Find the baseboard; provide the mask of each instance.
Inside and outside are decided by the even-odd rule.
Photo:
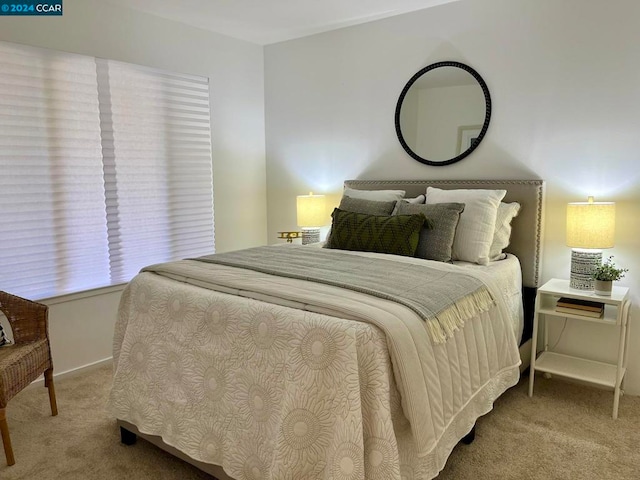
[[[113,361],[113,357],[109,357],[107,358],[78,367],[61,372],[56,372],[54,367],[54,379],[65,377],[72,377],[79,374],[87,372],[110,363]],[[44,377],[42,376],[32,382],[30,386],[44,386]]]

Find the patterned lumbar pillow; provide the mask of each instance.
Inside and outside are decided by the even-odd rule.
[[[2,326],[2,324],[0,324],[0,346],[7,345],[11,343],[7,337]]]
[[[422,213],[432,224],[432,229],[423,228],[420,234],[419,242],[416,251],[415,256],[421,258],[443,262],[450,262],[452,257],[452,248],[457,227],[461,213],[464,209],[465,205],[461,203],[417,204],[412,204],[405,202],[398,202],[397,214],[402,215]]]
[[[338,207],[340,210],[357,213],[373,215],[390,215],[395,210],[396,200],[382,201],[372,200],[365,198],[351,197],[344,194]],[[332,230],[330,227],[326,241],[328,245],[332,234]]]
[[[332,212],[332,233],[327,243],[327,248],[383,253],[407,256],[414,256],[417,247],[420,232],[426,220],[423,214],[414,215],[378,216],[344,211],[337,208]]]

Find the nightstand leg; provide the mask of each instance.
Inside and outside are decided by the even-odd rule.
[[[629,313],[631,307],[631,303],[627,302],[623,308],[623,316],[626,326],[625,340],[624,345],[623,364],[623,368],[626,373],[628,358],[630,332]],[[624,391],[624,387],[626,375],[621,379],[621,393],[625,392]]]
[[[536,312],[534,318],[532,333],[532,343],[530,367],[529,380],[529,390],[528,394],[531,398],[533,395],[534,384],[535,374],[535,364],[537,351],[537,347],[538,329],[540,313],[537,313],[538,309],[539,297],[536,300]]]
[[[618,419],[618,413],[621,385],[623,380],[624,370],[624,366],[626,366],[626,353],[627,341],[626,343],[628,321],[629,303],[629,302],[622,306],[621,319],[620,335],[618,349],[618,356],[615,387],[614,392],[613,414],[612,415],[613,419]]]

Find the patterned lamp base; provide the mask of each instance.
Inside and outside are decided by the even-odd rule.
[[[302,243],[303,245],[320,242],[320,228],[302,228]]]
[[[580,250],[572,249],[571,262],[570,287],[575,289],[584,290],[594,290],[594,280],[592,276],[596,268],[602,264],[602,250]]]

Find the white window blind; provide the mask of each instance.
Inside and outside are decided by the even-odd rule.
[[[188,258],[212,252],[213,230],[212,168],[211,157],[209,91],[207,78],[162,72],[129,64],[99,59],[97,65],[102,124],[110,256],[112,277],[117,281],[127,281],[144,266],[162,259]]]
[[[147,264],[212,253],[214,248],[213,199],[208,78],[164,72],[134,65],[0,42],[0,219],[0,289],[31,298],[42,298],[125,282]]]
[[[92,58],[38,50],[11,44],[0,43],[0,220],[0,289],[30,297],[39,297],[109,284],[109,274],[106,221],[104,217],[104,196],[95,63]]]

